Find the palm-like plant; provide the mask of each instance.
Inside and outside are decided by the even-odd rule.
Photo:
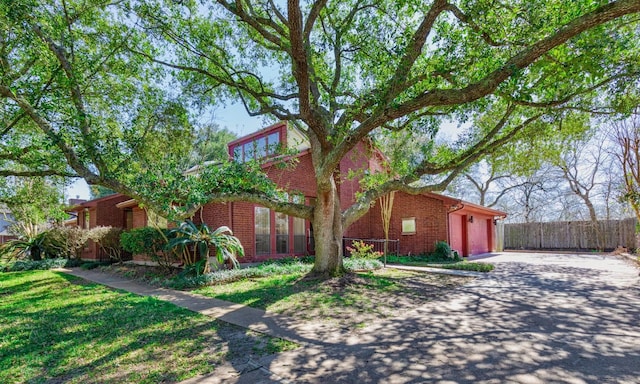
[[[51,234],[47,231],[31,235],[24,235],[0,245],[0,255],[5,258],[10,259],[30,259],[36,261],[40,260],[44,257],[51,258],[51,257],[66,256],[65,247],[59,240],[49,235]]]
[[[198,254],[204,262],[203,274],[209,272],[210,268],[208,260],[210,255],[210,248],[212,245],[215,249],[215,255],[219,264],[227,263],[231,263],[234,268],[239,266],[237,258],[244,256],[244,249],[238,238],[234,236],[232,230],[226,226],[222,226],[213,231],[205,224],[197,225],[191,221],[187,220],[169,232],[169,239],[168,247],[176,251],[176,253],[182,255],[185,265],[192,265],[196,263]]]

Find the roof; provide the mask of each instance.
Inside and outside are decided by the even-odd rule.
[[[75,212],[83,210],[85,208],[91,208],[96,207],[98,203],[118,198],[121,198],[126,195],[119,193],[114,193],[103,197],[87,201],[74,206],[69,207],[65,210],[71,212],[75,211]]]
[[[477,204],[461,200],[458,200],[460,205],[458,208],[450,212],[465,211],[463,212],[476,213],[490,215],[495,216],[506,217],[507,213],[502,211],[487,207]]]
[[[251,138],[259,136],[269,131],[281,128],[284,126],[287,126],[287,122],[281,121],[276,123],[258,130],[254,132],[238,138],[226,144],[229,147],[235,144],[246,141]]]
[[[138,206],[138,202],[134,199],[128,199],[130,200],[126,200],[117,204],[116,205],[117,208],[122,209],[126,208],[130,208]]]

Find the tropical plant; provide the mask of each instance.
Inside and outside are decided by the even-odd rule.
[[[209,258],[211,245],[215,248],[215,254],[218,264],[226,264],[234,268],[239,267],[237,256],[241,257],[244,256],[244,249],[238,238],[234,236],[230,228],[226,226],[222,226],[213,231],[205,224],[197,225],[190,220],[186,220],[177,227],[170,231],[170,239],[168,245],[169,249],[174,249],[182,258],[186,266],[194,265],[198,262],[198,258],[203,261],[202,268],[196,268],[196,273],[208,273],[210,270]]]
[[[30,259],[36,261],[46,258],[53,258],[61,256],[66,256],[65,248],[65,244],[59,240],[56,236],[52,236],[51,231],[46,231],[33,235],[24,235],[0,245],[0,257],[11,260],[16,259]]]

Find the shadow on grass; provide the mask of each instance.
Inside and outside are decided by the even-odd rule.
[[[260,355],[265,347],[264,337],[249,333],[244,329],[216,321],[153,298],[137,296],[106,288],[66,274],[39,271],[0,275],[0,287],[9,291],[0,304],[4,320],[0,327],[0,382],[154,382],[182,380],[195,374],[207,372],[227,360],[237,363],[255,354]]]
[[[304,320],[328,321],[349,328],[359,328],[368,323],[393,316],[397,311],[415,308],[443,294],[451,294],[454,288],[470,280],[465,278],[392,270],[361,273],[349,273],[343,276],[329,279],[317,279],[301,273],[248,279],[232,283],[202,288],[193,292],[220,299],[295,317]]]

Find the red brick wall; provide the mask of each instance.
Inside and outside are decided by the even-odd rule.
[[[340,164],[340,181],[339,185],[341,204],[341,209],[345,210],[355,202],[355,195],[360,189],[360,185],[359,180],[362,176],[362,170],[378,171],[378,168],[372,151],[369,146],[362,142],[354,147],[342,160]],[[352,173],[351,177],[348,176]]]
[[[272,180],[280,187],[290,191],[302,192],[307,197],[316,197],[316,189],[315,174],[311,158],[311,154],[308,152],[296,158],[296,163],[292,166],[284,166],[277,163],[269,165],[265,170],[268,177]]]
[[[93,222],[95,216],[97,220],[95,223],[96,226],[110,226],[123,228],[125,225],[125,215],[124,210],[116,207],[116,204],[130,199],[129,197],[122,195],[117,195],[113,198],[98,201],[96,214],[91,214],[92,228],[94,227]]]
[[[433,252],[436,241],[447,241],[447,209],[441,200],[421,195],[410,195],[396,191],[392,212],[389,234],[389,239],[400,239],[400,254],[415,254]],[[367,212],[367,214],[347,229],[345,237],[384,239],[379,201]],[[415,217],[416,227],[416,234],[402,235],[402,218]]]

